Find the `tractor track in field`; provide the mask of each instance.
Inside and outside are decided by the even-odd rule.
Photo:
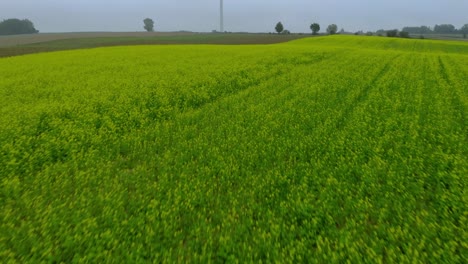
[[[456,83],[451,80],[449,74],[447,73],[447,69],[446,65],[440,56],[438,58],[439,72],[442,77],[442,79],[450,88],[450,99],[453,109],[457,112],[458,120],[461,126],[465,128],[467,124],[466,113],[466,106],[462,101],[459,89]],[[468,143],[468,135],[466,135],[465,139]]]
[[[357,107],[367,100],[369,94],[373,87],[375,87],[376,83],[381,79],[389,72],[391,65],[396,58],[395,57],[388,62],[387,62],[377,74],[359,93],[352,102],[348,104],[346,108],[341,112],[340,116],[336,120],[334,128],[337,130],[342,130],[347,124],[349,119],[348,117],[354,112]]]
[[[275,61],[272,63],[267,63],[258,67],[260,68],[264,67],[269,68],[272,73],[265,76],[257,79],[253,79],[243,86],[238,89],[234,89],[230,92],[224,93],[205,102],[199,104],[195,107],[190,109],[198,109],[208,104],[229,96],[232,96],[246,90],[260,85],[273,79],[278,79],[290,72],[290,69],[284,67],[284,60],[278,59],[280,60]],[[313,59],[309,59],[296,64],[293,66],[304,65],[311,66],[322,62],[332,57],[324,55]],[[226,83],[233,81],[229,80],[228,82],[222,83],[218,86],[221,89],[225,88]],[[245,74],[248,76],[256,76],[251,72]]]

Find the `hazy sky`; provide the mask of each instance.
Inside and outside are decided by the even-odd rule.
[[[460,27],[468,22],[468,0],[279,0],[224,0],[225,12],[225,30],[232,31],[267,32],[274,31],[275,24],[280,21],[292,32],[309,32],[309,25],[313,22],[318,22],[322,27],[322,33],[328,24],[334,23],[348,31],[400,28],[404,26],[434,25],[448,23]],[[43,32],[115,31],[143,31],[143,18],[149,17],[156,21],[156,31],[176,31],[181,30],[200,31],[209,31],[219,28],[219,0],[0,0],[0,20],[11,18],[27,18],[33,21],[37,29]]]

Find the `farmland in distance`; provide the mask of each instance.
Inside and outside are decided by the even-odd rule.
[[[334,263],[347,261],[381,263],[435,262],[462,263],[467,259],[468,215],[466,188],[468,171],[468,81],[468,42],[392,39],[372,37],[333,36],[304,39],[272,45],[218,46],[211,45],[159,46],[126,46],[55,52],[0,59],[0,260],[25,263],[97,261],[154,262],[301,262]]]
[[[299,34],[282,35],[278,34],[246,33],[228,33],[224,34],[216,33],[168,32],[167,33],[159,32],[84,32],[82,33],[48,33],[6,36],[0,36],[0,57],[8,57],[29,54],[47,52],[66,50],[93,48],[101,47],[139,45],[179,45],[202,44],[225,45],[236,45],[273,44],[286,42],[311,36]]]

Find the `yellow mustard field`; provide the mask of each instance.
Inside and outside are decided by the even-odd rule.
[[[274,45],[230,46],[203,45],[169,46],[128,46],[47,53],[0,59],[0,263],[78,262],[261,263],[465,263],[468,258],[468,43],[371,37],[332,36],[306,39]]]

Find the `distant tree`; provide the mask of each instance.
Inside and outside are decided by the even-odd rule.
[[[460,31],[463,35],[464,38],[467,38],[468,32],[468,24],[465,24],[465,25],[461,27]]]
[[[153,32],[154,30],[154,21],[152,19],[148,18],[147,18],[143,20],[144,24],[144,29],[148,32]]]
[[[423,34],[428,34],[433,33],[432,29],[430,27],[426,26],[421,26],[420,29],[420,33]]]
[[[339,34],[345,34],[346,33],[344,28],[341,28],[340,32],[339,30]]]
[[[367,33],[366,31],[366,36],[373,36],[374,33],[370,31],[368,31]]]
[[[380,29],[376,31],[376,33],[379,37],[380,36],[386,35],[386,31],[384,29]]]
[[[39,31],[35,29],[34,25],[33,24],[30,20],[26,19],[22,20],[18,19],[8,19],[1,22],[0,23],[0,35],[8,35],[27,34],[31,34],[38,33]]]
[[[337,25],[336,24],[332,24],[328,26],[327,29],[327,33],[331,35],[333,35],[337,33],[338,29]]]
[[[292,33],[288,30],[286,29],[281,32],[281,33],[287,35],[291,34]]]
[[[454,25],[450,24],[443,24],[439,25],[435,25],[434,28],[434,33],[441,34],[451,34],[456,33],[456,29]]]
[[[317,35],[320,30],[320,25],[318,23],[314,23],[310,25],[310,29],[312,30],[312,34],[315,35]]]
[[[280,22],[278,22],[275,27],[276,32],[279,34],[283,32],[284,28],[283,24]]]
[[[397,37],[398,35],[398,30],[396,29],[392,30],[390,30],[386,31],[387,38],[388,37]]]
[[[409,38],[410,36],[409,37],[409,32],[404,31],[400,31],[399,34],[400,37],[403,38]]]

